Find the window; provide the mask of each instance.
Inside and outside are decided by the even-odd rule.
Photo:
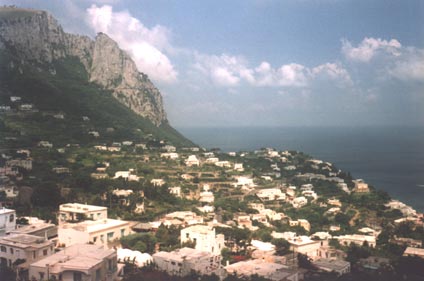
[[[104,234],[100,235],[100,239],[102,243],[104,240],[104,235],[102,235]]]
[[[12,248],[10,248],[10,253],[13,254],[14,254],[14,249]]]
[[[46,250],[45,248],[43,251],[43,256],[47,256],[48,252],[47,248]]]
[[[97,240],[97,236],[93,237],[93,239],[94,244]]]
[[[1,252],[7,252],[6,247],[5,246],[1,246],[0,249]]]
[[[40,280],[43,280],[44,278],[44,272],[39,272]]]
[[[37,256],[37,252],[35,251],[33,251],[33,258],[34,260]]]
[[[73,275],[73,280],[76,281],[82,281],[82,274],[79,272],[74,272]]]
[[[125,236],[125,229],[121,229],[121,236]]]
[[[14,214],[11,214],[9,218],[9,222],[13,222],[14,220]]]
[[[109,232],[108,234],[107,232],[107,237],[108,241],[113,238],[114,234],[114,232]]]

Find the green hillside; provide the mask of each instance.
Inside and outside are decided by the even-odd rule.
[[[30,146],[41,140],[47,140],[60,146],[70,143],[77,143],[81,145],[100,143],[108,143],[126,140],[136,141],[157,140],[162,140],[177,146],[190,146],[194,144],[186,139],[168,124],[164,124],[159,127],[154,126],[149,120],[139,116],[117,101],[111,93],[88,81],[85,69],[79,60],[72,58],[56,61],[51,65],[42,65],[36,66],[27,64],[19,65],[13,59],[13,55],[3,49],[0,53],[0,105],[12,107],[7,112],[3,112],[0,116],[0,127],[5,137],[15,138],[14,143],[17,147]],[[18,108],[23,104],[33,104],[35,110],[23,111]],[[21,101],[17,102],[10,101],[10,96],[21,96]],[[99,132],[100,136],[95,138],[87,133],[91,131]],[[54,114],[63,114],[64,118],[55,118]],[[90,119],[84,121],[84,115]]]

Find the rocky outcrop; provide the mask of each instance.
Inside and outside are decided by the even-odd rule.
[[[157,126],[167,122],[160,92],[148,78],[146,74],[140,73],[131,58],[119,48],[118,44],[105,34],[99,33],[93,41],[90,37],[65,33],[61,27],[53,17],[46,12],[6,7],[0,7],[0,46],[8,49],[22,61],[28,63],[49,64],[55,60],[70,56],[78,58],[84,66],[88,74],[90,82],[93,82],[112,92],[114,97],[136,113],[148,119]]]

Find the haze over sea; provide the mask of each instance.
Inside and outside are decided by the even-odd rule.
[[[265,147],[270,147],[280,150],[295,150],[304,152],[315,158],[331,162],[340,169],[351,172],[353,178],[361,178],[376,188],[387,191],[392,197],[414,207],[417,211],[424,212],[424,127],[234,127],[196,128],[180,127],[179,130],[187,137],[199,145],[208,148],[219,148],[224,152],[245,150],[251,151]]]

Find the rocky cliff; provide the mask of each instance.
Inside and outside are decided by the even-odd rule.
[[[138,71],[135,64],[127,54],[119,48],[118,44],[105,34],[99,33],[94,40],[88,37],[66,33],[52,16],[46,12],[8,7],[0,7],[0,48],[6,48],[13,53],[21,64],[28,63],[51,67],[53,61],[69,57],[77,57],[84,66],[87,72],[89,80],[112,92],[115,98],[139,115],[148,119],[157,126],[167,123],[166,115],[163,106],[161,94],[145,74]]]

